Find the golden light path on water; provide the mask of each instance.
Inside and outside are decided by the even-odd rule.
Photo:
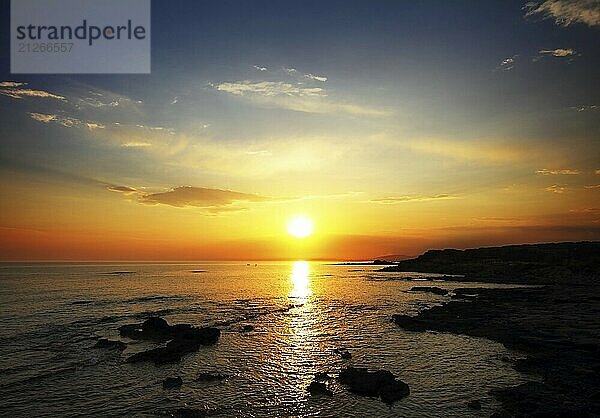
[[[292,265],[292,272],[290,277],[291,281],[293,287],[290,294],[290,297],[298,299],[305,299],[311,295],[312,293],[310,286],[309,273],[310,275],[310,264],[306,261],[295,261]]]

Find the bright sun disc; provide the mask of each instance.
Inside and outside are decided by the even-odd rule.
[[[290,235],[297,238],[305,238],[313,233],[314,227],[312,220],[304,216],[296,216],[290,220],[287,226],[287,230]]]

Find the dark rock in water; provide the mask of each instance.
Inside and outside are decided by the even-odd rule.
[[[255,330],[254,326],[252,325],[247,324],[242,326],[242,331],[245,332],[250,332]]]
[[[392,318],[393,322],[394,322],[400,327],[408,331],[414,331],[419,332],[428,330],[426,324],[421,324],[420,318],[401,314],[395,314]]]
[[[482,406],[481,402],[478,400],[473,400],[469,402],[468,403],[467,405],[469,409],[477,410],[481,410]]]
[[[178,362],[183,355],[198,350],[201,346],[214,344],[218,341],[220,334],[220,329],[208,327],[204,328],[197,328],[187,324],[170,325],[162,318],[154,317],[148,319],[141,324],[137,324],[125,325],[119,328],[121,335],[129,338],[156,341],[168,341],[166,346],[153,349],[135,354],[127,359],[128,362],[151,361],[157,364],[163,364],[167,363]]]
[[[228,378],[230,376],[222,374],[200,373],[195,380],[195,381],[202,382],[211,382],[223,380]]]
[[[164,389],[174,389],[179,388],[182,386],[183,382],[181,378],[182,377],[176,376],[178,377],[170,377],[165,379],[162,383],[163,390]]]
[[[197,329],[188,324],[183,324],[169,325],[166,320],[159,317],[151,317],[143,322],[142,324],[130,324],[124,325],[119,328],[120,335],[127,338],[136,339],[156,341],[166,341],[184,336],[189,333]]]
[[[312,395],[320,395],[333,396],[333,392],[327,388],[327,387],[326,383],[313,381],[307,388],[308,392]]]
[[[336,353],[340,355],[342,359],[351,359],[352,357],[351,353],[345,348],[339,348],[334,350]]]
[[[180,361],[182,356],[185,354],[196,351],[203,345],[210,345],[216,343],[220,335],[220,330],[213,328],[190,328],[175,334],[173,339],[167,343],[165,347],[161,347],[135,354],[127,359],[128,362],[153,361],[156,364],[163,364],[176,362]]]
[[[395,377],[391,372],[383,370],[374,372],[370,372],[365,368],[360,368],[348,367],[340,372],[339,379],[342,384],[347,385],[352,392],[362,395],[380,397],[383,402],[392,403],[410,394],[410,390],[408,385]]]
[[[331,379],[331,376],[326,372],[317,372],[314,377],[315,380],[318,381],[322,381]]]
[[[410,291],[419,292],[425,292],[432,293],[438,295],[446,295],[448,294],[448,290],[434,286],[415,286],[410,289]]]
[[[122,351],[126,349],[127,345],[124,342],[115,340],[110,340],[106,338],[102,338],[97,341],[95,347],[98,348],[113,349]]]

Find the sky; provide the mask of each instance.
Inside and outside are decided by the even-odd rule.
[[[414,256],[430,248],[460,248],[506,244],[600,239],[600,0],[474,1],[152,1],[152,72],[148,75],[11,75],[9,52],[9,1],[0,2],[2,52],[0,63],[0,260],[182,260],[367,259],[390,254]],[[290,219],[300,214],[314,222],[314,234],[300,240],[285,232]]]

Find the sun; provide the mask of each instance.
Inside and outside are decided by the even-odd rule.
[[[305,216],[295,216],[288,221],[287,228],[287,232],[292,236],[296,238],[304,238],[309,236],[313,233],[314,229],[314,225],[312,220]]]

